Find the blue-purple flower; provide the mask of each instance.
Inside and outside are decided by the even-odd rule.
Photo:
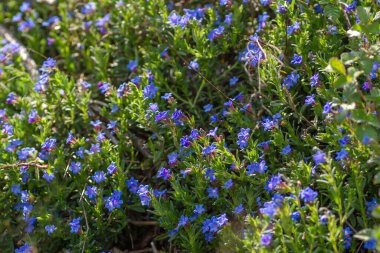
[[[121,204],[123,204],[123,200],[121,200],[121,196],[122,192],[117,190],[114,190],[112,194],[109,196],[104,198],[105,204],[105,206],[109,211],[110,212],[121,207]]]
[[[305,188],[307,189],[302,190],[299,196],[301,200],[302,199],[305,202],[312,202],[317,198],[318,194],[315,190],[314,192],[310,187]]]

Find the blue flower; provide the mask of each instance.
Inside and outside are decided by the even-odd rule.
[[[323,108],[323,114],[327,114],[331,112],[332,110],[332,103],[330,102],[326,102],[326,103]]]
[[[216,186],[215,188],[209,187],[208,189],[207,187],[208,197],[211,198],[218,198],[218,189]]]
[[[204,112],[209,112],[213,109],[213,105],[212,104],[208,104],[204,106],[203,105]]]
[[[233,211],[233,213],[238,215],[242,213],[244,210],[243,204],[239,204],[241,205],[236,206]]]
[[[149,186],[147,185],[140,185],[138,190],[137,193],[139,195],[141,203],[144,206],[149,206],[150,204],[151,199],[149,190]]]
[[[266,186],[263,188],[265,189],[269,192],[271,192],[282,182],[281,179],[282,178],[281,174],[276,175],[278,176],[272,175],[272,177],[266,182]]]
[[[194,61],[191,61],[188,67],[188,69],[192,70],[196,70],[194,71],[198,70],[199,66],[199,63],[198,65],[197,60],[192,60]]]
[[[345,149],[341,149],[340,151],[336,153],[336,157],[335,160],[338,161],[345,159],[348,154],[348,151]]]
[[[232,23],[233,22],[232,13],[228,14],[225,16],[225,18],[224,23],[227,24],[227,25]]]
[[[172,13],[168,16],[168,23],[171,25],[175,26],[180,25],[180,22],[182,18],[183,17],[179,15],[174,12]]]
[[[364,243],[364,249],[371,250],[376,250],[377,243],[377,239],[375,238],[373,238],[369,240]]]
[[[300,75],[293,72],[292,73],[285,77],[283,82],[282,87],[286,87],[288,90],[296,84],[297,84],[298,80],[300,77]]]
[[[134,177],[133,177],[128,180],[126,180],[126,183],[129,189],[130,192],[131,190],[131,192],[136,194],[138,190],[138,180],[134,179]]]
[[[298,211],[294,211],[296,212],[292,212],[291,217],[292,217],[292,221],[295,222],[299,222],[301,218],[301,213]]]
[[[313,76],[311,76],[310,80],[310,84],[312,87],[320,85],[319,84],[319,73],[314,74]]]
[[[112,163],[108,166],[107,170],[107,174],[110,175],[115,174],[118,170],[117,166],[116,166],[115,162],[110,162]]]
[[[356,10],[357,5],[357,1],[353,1],[353,2],[345,7],[345,12],[352,12]]]
[[[94,2],[90,2],[86,4],[81,8],[81,12],[84,14],[92,14],[96,9],[96,3]]]
[[[20,247],[15,249],[15,253],[32,253],[33,251],[33,247],[31,247],[27,242],[22,246]]]
[[[17,148],[18,147],[23,144],[23,141],[21,141],[17,139],[13,139],[9,141],[9,143],[5,149],[5,151],[10,152],[10,153],[15,151]]]
[[[229,85],[230,87],[234,86],[238,83],[239,79],[240,78],[234,77],[232,77],[229,81]]]
[[[69,169],[72,173],[73,171],[74,176],[76,174],[78,174],[78,173],[81,169],[81,164],[80,162],[76,162],[72,161],[70,166]]]
[[[50,183],[55,177],[54,173],[49,173],[46,171],[44,171],[43,177],[46,181]]]
[[[105,173],[102,171],[96,171],[92,177],[92,178],[95,182],[99,184],[100,183],[106,180]]]
[[[169,120],[169,112],[171,111],[167,110],[166,111],[158,112],[155,116],[155,122],[158,122],[156,123],[163,121],[164,121],[164,122]]]
[[[135,72],[137,69],[138,65],[137,61],[133,60],[130,60],[127,66],[127,67],[130,71]]]
[[[254,162],[248,165],[247,168],[247,172],[246,170],[247,175],[251,175],[255,173],[263,174],[267,169],[269,167],[265,164],[267,163],[263,160],[259,162]]]
[[[178,228],[182,226],[186,226],[189,221],[189,218],[183,215],[181,215],[179,222],[177,228],[178,226]]]
[[[213,234],[216,234],[228,221],[228,217],[227,219],[226,214],[223,214],[219,216],[220,217],[214,216],[212,217],[203,221],[202,229],[202,233],[205,235],[205,239],[208,241],[212,241],[214,238]]]
[[[70,229],[71,227],[70,233],[78,233],[81,228],[80,222],[81,218],[79,217],[74,219],[69,223]]]
[[[307,105],[311,105],[315,104],[315,94],[314,94],[307,96],[305,100],[305,104]]]
[[[241,128],[240,132],[238,134],[238,139],[237,144],[239,145],[240,149],[242,149],[248,146],[248,142],[250,130],[249,128],[243,129],[245,128]]]
[[[353,233],[351,229],[349,228],[351,227],[345,227],[343,233],[344,231],[344,245],[347,250],[350,247],[352,238],[351,237]]]
[[[195,213],[193,214],[200,215],[205,212],[205,209],[203,204],[198,204],[200,205],[196,205],[196,206],[193,212]]]
[[[48,235],[51,235],[56,229],[57,228],[53,225],[47,225],[46,224],[45,229],[48,233]]]
[[[163,178],[166,182],[166,180],[171,179],[169,178],[171,177],[170,170],[163,167],[163,168],[160,169],[157,173],[157,178]]]
[[[38,122],[40,117],[39,117],[36,109],[33,109],[29,114],[28,122],[29,124],[33,123]]]
[[[202,154],[205,155],[210,155],[214,154],[217,149],[217,148],[213,142],[211,145],[207,146],[206,147],[202,149]]]
[[[318,194],[315,190],[314,192],[310,187],[305,188],[307,189],[302,190],[299,196],[304,202],[312,202],[317,198]]]
[[[376,199],[374,197],[371,201],[367,202],[367,210],[366,210],[368,214],[372,213],[372,212],[378,205],[378,203]]]
[[[228,180],[224,183],[224,184],[222,188],[225,189],[230,189],[233,185],[233,181],[234,180],[230,179]]]
[[[153,99],[155,97],[156,93],[158,90],[158,88],[153,84],[155,83],[150,83],[149,85],[144,87],[143,92],[144,98],[148,98]]]
[[[15,195],[17,196],[17,195],[21,194],[21,188],[20,184],[13,184],[11,188],[11,192]]]
[[[42,149],[47,151],[49,152],[55,148],[56,146],[56,139],[51,138],[47,138],[43,144],[41,146]]]
[[[267,234],[264,234],[261,236],[260,243],[262,246],[269,246],[271,242],[273,235],[274,234],[269,233],[265,233]]]
[[[292,152],[290,145],[288,144],[287,146],[283,148],[281,153],[284,155],[286,155],[290,154],[291,150]]]
[[[294,22],[293,25],[288,26],[287,29],[287,33],[288,35],[292,35],[295,31],[296,32],[300,31],[300,22]]]
[[[210,41],[212,41],[217,38],[220,38],[223,34],[225,28],[223,27],[225,26],[219,26],[218,28],[214,29],[211,30],[207,36],[208,37]]]
[[[313,159],[316,165],[320,164],[321,163],[325,163],[326,161],[326,155],[325,153],[320,151],[319,149],[316,154],[313,155]]]
[[[123,204],[123,200],[121,200],[121,196],[122,192],[117,190],[114,190],[112,194],[109,197],[105,197],[104,199],[105,203],[105,207],[110,211],[108,212],[114,211],[112,210],[116,209],[120,208],[121,204]]]
[[[275,215],[277,211],[277,207],[279,207],[272,201],[268,202],[266,202],[264,203],[264,207],[259,209],[261,214],[265,214],[269,216],[270,219],[272,219],[274,215]]]
[[[87,188],[85,192],[85,194],[89,197],[87,198],[94,200],[97,195],[97,190],[96,186],[87,186]]]
[[[175,108],[173,113],[172,114],[171,118],[175,121],[177,125],[183,125],[182,119],[184,116],[183,112],[180,110],[176,108]]]
[[[17,150],[18,159],[22,161],[24,161],[28,159],[36,150],[33,148],[32,148],[27,147],[22,149],[18,151]]]

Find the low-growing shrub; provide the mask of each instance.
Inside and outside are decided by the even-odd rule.
[[[3,38],[0,54],[1,146],[0,166],[1,202],[0,247],[3,252],[56,252],[67,250],[74,252],[102,252],[124,250],[144,250],[170,252],[344,252],[375,251],[380,234],[378,223],[380,208],[377,203],[379,177],[379,108],[380,16],[379,3],[367,0],[358,2],[318,1],[192,1],[174,2],[158,0],[79,2],[73,1],[22,2],[12,0],[0,5]],[[33,70],[34,60],[41,67]]]

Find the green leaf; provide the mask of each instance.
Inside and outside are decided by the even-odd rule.
[[[346,70],[343,63],[338,59],[338,58],[334,57],[330,59],[329,65],[334,71],[343,75],[346,75]]]
[[[362,25],[363,24],[367,24],[369,19],[369,16],[366,9],[364,7],[360,6],[357,9],[357,13],[360,19]]]
[[[379,184],[380,182],[380,172],[379,172],[375,175],[374,180],[374,184]]]
[[[372,216],[376,218],[380,219],[380,206],[377,206],[377,208],[376,206],[372,212]]]
[[[372,237],[372,230],[370,229],[365,229],[358,232],[358,233],[354,235],[354,237],[360,240],[366,241],[371,239]]]

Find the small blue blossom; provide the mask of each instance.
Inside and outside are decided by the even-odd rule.
[[[105,206],[109,211],[110,212],[121,207],[121,204],[123,204],[123,200],[121,200],[121,196],[122,192],[117,190],[114,190],[112,194],[108,197],[106,197],[104,198]]]
[[[299,196],[301,200],[302,199],[305,202],[312,202],[317,198],[318,194],[315,190],[314,192],[310,187],[305,188],[307,189],[302,190]]]
[[[144,87],[143,92],[144,98],[148,98],[153,99],[155,96],[158,90],[158,88],[153,84],[155,83],[150,83],[149,85]]]
[[[332,110],[332,103],[330,102],[326,102],[326,103],[323,108],[323,114],[327,114],[331,112]]]
[[[259,162],[254,162],[248,165],[247,168],[247,172],[246,170],[247,175],[251,175],[256,173],[261,174],[262,174],[267,170],[268,166],[267,166],[265,161],[263,160]]]
[[[105,173],[102,171],[96,171],[92,177],[92,178],[95,182],[99,184],[100,183],[106,180]]]
[[[230,189],[233,185],[233,181],[234,180],[230,179],[228,180],[224,183],[224,184],[222,188],[225,189]]]
[[[194,214],[199,215],[200,215],[205,212],[205,209],[203,204],[199,204],[198,206],[197,204],[194,210]]]
[[[341,161],[341,160],[345,159],[348,154],[348,151],[345,149],[341,149],[340,151],[336,153],[336,157],[335,160],[337,161]]]
[[[97,194],[97,190],[96,186],[87,186],[87,188],[85,192],[84,192],[86,196],[87,194],[88,198],[94,200],[98,193]]]
[[[290,145],[289,144],[283,148],[281,154],[286,155],[290,154],[292,150]]]
[[[239,204],[241,205],[236,206],[233,211],[233,213],[237,215],[241,214],[244,210],[243,204]]]
[[[141,203],[144,206],[149,206],[150,204],[151,199],[149,190],[149,186],[147,185],[140,185],[138,189],[137,194],[139,195]]]
[[[364,243],[364,249],[371,250],[376,250],[377,242],[376,238],[373,238],[369,240]]]
[[[170,179],[171,175],[170,170],[163,167],[163,168],[160,169],[157,173],[157,178],[163,178],[164,181],[165,179],[165,181]]]
[[[301,213],[298,211],[294,211],[296,212],[292,212],[291,217],[292,217],[292,221],[295,222],[299,222],[301,219]]]
[[[220,38],[223,34],[225,28],[223,27],[225,26],[219,26],[218,28],[214,29],[211,30],[207,36],[208,37],[210,41],[212,41],[217,38]]]
[[[263,188],[269,192],[271,192],[276,189],[277,186],[282,182],[281,178],[282,178],[281,174],[277,174],[279,175],[272,175],[270,179],[266,182],[266,186]]]
[[[49,173],[46,171],[44,171],[43,177],[46,181],[50,183],[55,177],[54,173]]]
[[[320,164],[321,163],[325,163],[326,161],[326,154],[319,150],[318,150],[316,154],[313,155],[313,159],[316,165]]]
[[[237,144],[239,145],[240,149],[242,149],[248,146],[248,142],[250,130],[249,128],[241,128],[240,132],[238,134],[238,139]]]
[[[53,225],[47,225],[46,224],[45,229],[48,233],[48,235],[51,235],[56,229],[57,228]]]
[[[302,63],[302,56],[300,55],[294,54],[293,58],[291,62],[293,64],[298,65]]]
[[[283,82],[282,87],[286,87],[288,90],[296,84],[297,84],[298,80],[300,77],[300,75],[293,72],[292,73],[285,77]]]
[[[128,180],[126,180],[126,183],[129,189],[129,191],[136,194],[138,190],[138,180],[137,180],[133,177]]]
[[[133,60],[130,60],[127,66],[127,67],[130,71],[135,72],[137,69],[138,65],[137,61]]]
[[[78,218],[74,218],[69,224],[70,228],[71,228],[70,233],[78,233],[81,228],[80,222],[81,218],[79,216]]]
[[[183,215],[181,215],[178,225],[178,228],[182,226],[186,226],[188,224],[189,220],[189,218]]]
[[[219,194],[218,196],[218,188],[216,187],[214,188],[211,187],[207,188],[208,197],[211,198],[218,198]]]
[[[267,234],[264,234],[261,236],[260,243],[262,246],[269,246],[271,242],[273,235],[274,234],[269,233],[265,233]]]
[[[73,172],[73,174],[75,174],[79,173],[79,172],[81,169],[81,164],[80,162],[76,162],[72,161],[70,167],[69,165],[69,170]]]
[[[203,105],[204,112],[209,112],[213,109],[213,105],[212,104],[208,104],[204,106]]]
[[[198,65],[197,60],[192,60],[194,61],[191,61],[188,67],[188,69],[192,70],[196,70],[194,71],[198,70],[199,66],[199,63]]]

